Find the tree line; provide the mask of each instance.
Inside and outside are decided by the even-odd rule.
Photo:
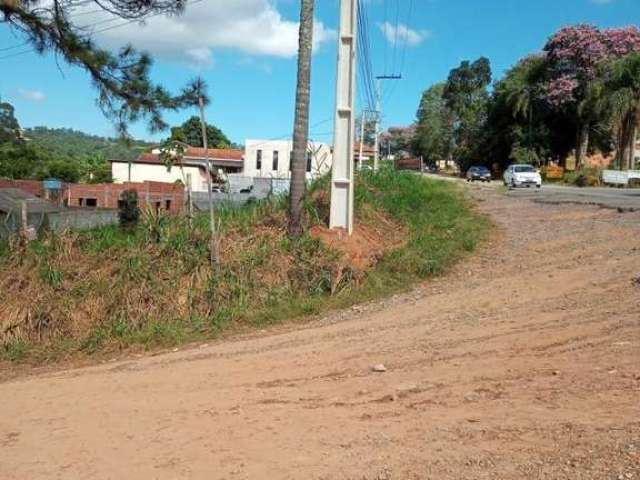
[[[522,58],[500,79],[492,84],[492,74],[489,59],[482,57],[472,62],[464,61],[450,72],[448,78],[424,91],[420,101],[412,144],[413,150],[429,164],[442,160],[453,160],[465,171],[472,163],[502,169],[512,163],[529,163],[540,165],[555,161],[563,167],[569,154],[575,155],[577,169],[583,168],[587,155],[596,151],[606,154],[615,153],[614,166],[625,169],[634,167],[634,141],[640,121],[640,30],[634,26],[620,28],[602,29],[589,25],[576,25],[563,28],[550,37],[541,51]]]
[[[103,183],[112,181],[110,159],[133,160],[143,152],[151,149],[156,144],[139,140],[129,139],[126,143],[119,139],[109,138],[88,134],[68,128],[50,128],[42,126],[22,129],[15,115],[15,108],[7,102],[0,102],[0,177],[15,179],[35,179],[56,178],[66,182]],[[202,132],[198,117],[193,116],[180,125],[172,128],[168,141],[178,141],[196,147],[203,147]],[[212,148],[239,148],[215,125],[208,124],[206,130],[208,145]]]

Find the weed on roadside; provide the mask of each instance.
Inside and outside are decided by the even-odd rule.
[[[286,234],[286,198],[278,197],[240,207],[224,205],[215,212],[219,222],[221,263],[212,270],[208,263],[209,216],[197,214],[191,223],[184,217],[144,215],[136,227],[124,230],[114,225],[80,233],[48,234],[32,243],[16,262],[10,250],[0,244],[0,287],[8,299],[0,307],[0,318],[11,318],[12,333],[0,338],[1,359],[12,361],[53,361],[71,353],[88,355],[135,346],[149,349],[214,337],[239,329],[271,325],[294,318],[316,315],[325,311],[388,295],[430,276],[440,274],[463,255],[474,249],[486,233],[489,223],[474,212],[458,186],[384,168],[377,172],[359,172],[355,191],[357,223],[376,231],[379,221],[391,222],[405,234],[402,242],[387,249],[367,271],[356,271],[344,263],[343,254],[308,234],[292,241]],[[305,223],[308,230],[329,220],[329,176],[314,181],[305,200]],[[10,279],[21,278],[20,285]]]

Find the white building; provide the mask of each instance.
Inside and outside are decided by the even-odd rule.
[[[192,188],[194,192],[202,191],[206,192],[208,183],[206,168],[205,153],[203,148],[188,147],[185,151],[182,161],[173,165],[169,171],[157,152],[141,154],[138,158],[130,162],[126,160],[111,160],[112,174],[114,183],[154,181],[168,183],[174,183],[178,181],[186,184],[190,176]],[[209,149],[208,154],[213,168],[212,177],[214,183],[218,181],[221,174],[236,173],[241,172],[243,167],[243,154],[242,150],[224,149]]]
[[[249,139],[245,143],[243,176],[253,177],[290,178],[291,174],[292,140],[263,140]],[[332,148],[327,144],[310,141],[308,145],[306,175],[309,180],[317,177],[329,171],[332,164]]]

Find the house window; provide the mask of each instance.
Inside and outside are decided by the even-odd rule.
[[[273,157],[272,170],[276,171],[278,170],[279,152],[280,151],[273,151]]]
[[[306,154],[306,170],[307,172],[311,172],[312,164],[312,153],[311,151],[307,151]]]
[[[262,150],[257,150],[256,155],[256,168],[259,172],[261,170],[262,166]]]
[[[168,212],[171,208],[171,200],[165,200],[165,208]]]
[[[87,207],[97,207],[97,199],[93,198],[87,198],[85,201],[86,208]]]

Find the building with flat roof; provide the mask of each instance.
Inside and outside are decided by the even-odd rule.
[[[251,177],[290,178],[291,174],[291,163],[293,144],[292,140],[270,140],[248,139],[245,143],[243,176]],[[332,161],[332,149],[328,144],[310,141],[308,144],[306,160],[306,177],[310,180],[324,174],[331,169]]]

